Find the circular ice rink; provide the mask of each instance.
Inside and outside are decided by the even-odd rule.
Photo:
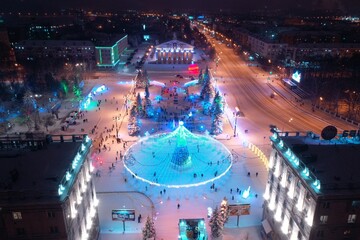
[[[227,174],[232,165],[232,156],[229,150],[221,143],[214,139],[210,136],[193,134],[182,125],[181,121],[179,127],[170,133],[159,134],[145,137],[134,144],[124,153],[124,167],[133,177],[152,185],[174,188],[192,187],[207,184],[219,179]]]

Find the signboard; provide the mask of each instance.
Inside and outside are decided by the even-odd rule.
[[[116,210],[112,210],[112,220],[115,221],[135,221],[135,210],[133,209],[114,209]]]
[[[246,215],[250,215],[250,204],[239,204],[237,205],[229,205],[229,216],[233,216]]]

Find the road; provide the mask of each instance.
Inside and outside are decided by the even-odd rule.
[[[312,131],[317,134],[320,134],[322,129],[328,125],[335,125],[339,130],[350,129],[355,129],[354,126],[334,118],[329,115],[318,111],[313,114],[310,105],[299,106],[301,105],[295,102],[295,97],[290,94],[290,91],[283,87],[279,81],[267,81],[269,74],[257,67],[249,67],[245,61],[235,54],[232,49],[208,36],[206,37],[215,44],[216,51],[220,58],[218,67],[213,67],[213,73],[221,92],[226,93],[226,100],[231,110],[237,107],[244,113],[245,117],[237,120],[238,127],[243,130],[248,129],[249,140],[258,145],[264,144],[266,139],[269,134],[269,125],[274,123],[280,130],[287,131]],[[281,93],[274,99],[269,96],[274,92],[273,88]]]

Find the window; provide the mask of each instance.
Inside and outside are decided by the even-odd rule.
[[[55,218],[55,212],[50,211],[49,213],[48,211],[48,218]]]
[[[52,234],[58,233],[58,229],[57,226],[50,226],[49,229],[50,233],[54,233]]]
[[[355,223],[356,221],[356,214],[349,214],[348,217],[348,223]]]
[[[326,224],[328,220],[328,216],[326,215],[322,215],[324,216],[320,216],[320,223],[322,224]]]
[[[323,202],[323,208],[328,209],[330,205],[330,203],[328,202]]]
[[[25,229],[23,228],[17,228],[16,231],[17,235],[25,235]]]
[[[293,175],[289,172],[288,171],[287,178],[288,183],[291,183],[292,176]]]
[[[21,220],[22,219],[22,215],[21,212],[12,212],[13,218],[15,220]]]

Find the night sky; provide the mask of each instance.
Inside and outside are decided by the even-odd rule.
[[[175,10],[179,9],[183,10],[218,11],[221,9],[226,10],[232,10],[238,12],[245,12],[249,10],[264,9],[310,9],[339,9],[346,13],[349,11],[356,14],[360,9],[360,0],[246,0],[171,0],[87,0],[1,0],[0,9],[2,11],[28,10],[49,11],[65,8],[82,8],[88,10],[108,10],[119,11],[128,9],[157,10],[171,9]]]

